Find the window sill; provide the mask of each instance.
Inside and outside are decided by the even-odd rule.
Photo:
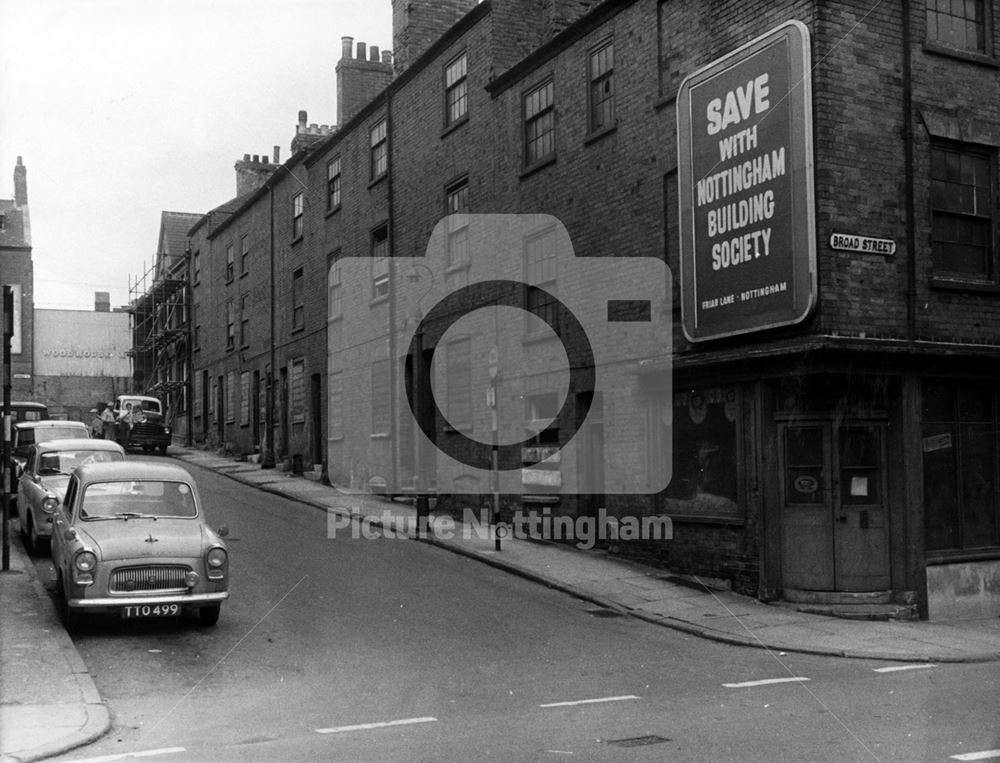
[[[614,133],[617,131],[617,122],[616,122],[608,126],[594,131],[585,136],[583,143],[585,146],[589,146]]]
[[[469,270],[471,267],[471,262],[467,260],[466,261],[458,262],[448,265],[445,270],[445,275],[448,276],[460,272]]]
[[[444,128],[440,136],[441,139],[443,139],[463,126],[468,123],[469,119],[468,113]]]
[[[331,324],[341,322],[343,319],[343,314],[339,314],[337,315],[328,317],[327,320],[328,325]]]
[[[1000,294],[1000,284],[994,282],[979,280],[965,280],[956,278],[936,277],[930,278],[930,288],[937,290],[976,292],[990,294]]]
[[[939,43],[931,42],[926,42],[923,47],[924,51],[930,53],[944,56],[986,66],[993,68],[1000,68],[1000,61],[993,56],[987,54],[950,47]]]
[[[981,561],[990,561],[1000,559],[1000,548],[982,548],[971,550],[926,551],[925,564],[929,566],[976,562]]]
[[[304,236],[300,234],[300,235],[292,239],[290,243],[290,246],[295,246],[302,242]]]
[[[369,305],[371,307],[375,307],[384,303],[388,302],[390,294],[386,294],[381,296],[375,297],[370,300]]]
[[[555,163],[556,161],[556,155],[553,155],[537,161],[531,165],[524,168],[524,170],[520,173],[519,178],[523,180],[541,170]]]
[[[670,516],[671,522],[678,523],[694,524],[698,523],[705,524],[721,525],[744,526],[746,522],[745,518],[733,516],[709,515],[673,514],[667,512],[662,512],[659,516]]]
[[[305,326],[298,326],[300,327],[296,327],[291,330],[290,334],[294,336],[294,335],[299,334],[305,331]]]
[[[248,270],[244,270],[240,275],[240,279],[242,279],[248,276],[250,271]]]
[[[339,204],[334,207],[330,209],[325,213],[324,218],[328,218],[341,211],[342,206]]]
[[[378,176],[370,181],[367,188],[370,189],[384,181],[388,176],[388,172],[384,172]]]
[[[370,435],[370,440],[386,440],[390,438],[390,433],[374,433]]]

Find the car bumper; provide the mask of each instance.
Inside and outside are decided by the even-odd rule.
[[[174,594],[93,598],[71,598],[68,602],[69,608],[93,611],[119,611],[123,606],[178,604],[186,608],[197,608],[219,604],[229,597],[228,591],[193,594]]]

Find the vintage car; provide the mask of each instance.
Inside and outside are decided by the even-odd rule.
[[[55,511],[51,546],[58,600],[66,626],[71,628],[82,613],[105,613],[127,619],[173,617],[196,611],[203,625],[214,625],[219,618],[221,603],[229,597],[229,559],[223,529],[214,532],[206,522],[194,481],[188,471],[171,463],[128,462],[82,465],[71,475],[62,504]]]
[[[156,450],[165,455],[171,442],[171,428],[166,421],[161,401],[156,397],[128,394],[116,396],[114,403],[113,412],[117,420],[127,411],[131,411],[131,427],[118,433],[119,441],[126,448],[141,448],[147,452]]]
[[[61,503],[71,473],[79,466],[92,463],[125,461],[125,450],[115,442],[95,439],[64,439],[32,444],[29,448],[25,464],[18,481],[16,506],[22,535],[29,553],[37,554],[46,546],[51,535],[53,517],[56,507]]]
[[[84,423],[73,421],[48,419],[46,420],[33,420],[14,423],[11,434],[11,449],[12,457],[16,465],[23,468],[30,447],[37,442],[67,439],[90,439],[90,430]]]

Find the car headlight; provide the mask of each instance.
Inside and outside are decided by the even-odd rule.
[[[170,427],[164,427],[164,434],[169,435],[171,434],[171,430]]]
[[[96,567],[97,561],[96,555],[92,552],[87,550],[83,550],[76,555],[74,562],[76,569],[82,572],[90,572]]]
[[[42,503],[42,507],[45,512],[49,513],[53,513],[59,504],[58,499],[52,496],[47,496]]]
[[[219,569],[225,566],[228,556],[226,550],[220,547],[212,547],[206,556],[206,561],[210,569]]]

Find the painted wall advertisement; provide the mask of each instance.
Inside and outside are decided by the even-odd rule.
[[[682,323],[689,341],[701,341],[798,323],[807,317],[816,300],[816,259],[809,31],[801,22],[789,21],[690,75],[681,85],[678,96],[678,164],[680,210]]]

